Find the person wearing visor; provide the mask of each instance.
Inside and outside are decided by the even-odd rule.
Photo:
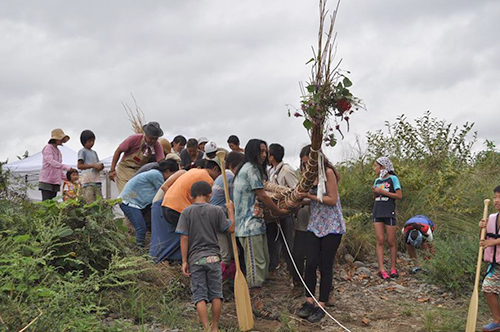
[[[118,147],[114,153],[110,169],[110,179],[116,182],[119,194],[121,193],[126,183],[132,178],[139,168],[149,162],[152,155],[154,155],[157,163],[165,158],[164,149],[162,145],[158,142],[158,138],[162,136],[163,132],[158,122],[150,122],[143,126],[143,133],[138,134],[134,134],[125,139]],[[118,161],[123,153],[123,156],[119,163]]]

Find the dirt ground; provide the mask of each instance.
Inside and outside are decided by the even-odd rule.
[[[376,274],[378,270],[375,262],[366,263],[352,260],[348,263],[335,266],[334,282],[330,300],[334,304],[326,310],[350,331],[382,331],[386,332],[395,331],[445,331],[447,327],[432,328],[436,322],[432,319],[440,319],[439,315],[435,318],[427,313],[443,310],[443,312],[462,311],[467,304],[462,299],[458,299],[434,285],[426,284],[419,275],[422,271],[415,274],[410,273],[413,267],[408,257],[402,254],[398,260],[400,278],[382,281]],[[281,313],[280,321],[272,321],[256,318],[254,331],[347,331],[340,327],[327,316],[320,323],[312,324],[296,316],[295,312],[305,300],[298,292],[293,292],[286,270],[283,266],[277,272],[277,278],[269,281],[262,291],[265,302],[270,306]],[[223,314],[221,320],[222,327],[234,327],[236,320],[234,303],[229,293],[228,298],[223,307]]]

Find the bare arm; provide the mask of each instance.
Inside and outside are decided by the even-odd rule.
[[[187,172],[184,170],[179,170],[168,178],[163,184],[161,187],[162,190],[166,193],[169,187],[182,175]]]
[[[392,193],[383,189],[376,187],[373,190],[373,192],[378,194],[381,195],[386,196],[390,198],[397,199],[402,199],[403,196],[402,191],[401,189],[397,189],[395,193]]]
[[[188,267],[188,260],[187,262],[188,256],[188,249],[189,237],[186,235],[181,235],[180,243],[182,262],[182,270],[183,274],[189,277],[190,275]]]
[[[110,178],[113,182],[116,174],[116,169],[115,171],[116,166],[121,154],[123,151],[118,147],[115,151],[113,157],[110,168],[110,174],[109,172]]]
[[[483,239],[485,240],[480,240],[480,246],[486,247],[500,245],[500,239]]]
[[[337,204],[338,196],[338,189],[337,180],[334,171],[330,168],[326,168],[326,187],[327,193],[323,197],[322,204],[333,206]],[[319,201],[318,197],[316,195],[308,194],[307,196],[310,200]]]
[[[102,165],[101,163],[93,164],[84,164],[84,163],[81,159],[79,160],[78,161],[77,168],[81,170],[90,169],[94,168],[95,169],[99,171],[103,169]]]
[[[289,211],[285,209],[280,209],[267,194],[266,194],[264,189],[254,189],[255,193],[257,197],[260,201],[274,212],[280,215],[284,215],[289,214]]]
[[[229,203],[226,203],[226,207],[228,211],[228,216],[231,221],[231,224],[227,230],[227,232],[232,233],[234,233],[235,229],[235,223],[234,208],[234,204],[231,200]]]

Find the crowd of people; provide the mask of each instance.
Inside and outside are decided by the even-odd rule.
[[[116,182],[121,200],[120,208],[135,230],[136,245],[141,248],[147,247],[146,234],[150,231],[149,253],[157,263],[164,260],[181,263],[183,273],[190,277],[194,302],[203,325],[216,331],[223,298],[221,283],[225,279],[234,278],[235,266],[230,235],[233,231],[237,239],[238,251],[251,295],[252,309],[257,316],[270,319],[278,318],[276,310],[265,303],[261,291],[267,280],[274,278],[282,256],[285,261],[293,290],[303,290],[302,278],[306,285],[303,305],[296,311],[298,316],[311,322],[317,322],[323,319],[332,287],[334,259],[346,229],[338,187],[341,176],[332,164],[324,157],[325,178],[316,178],[313,189],[309,192],[300,194],[301,204],[294,210],[281,209],[265,191],[266,182],[289,188],[296,187],[309,162],[311,147],[306,145],[300,152],[300,170],[284,162],[285,148],[278,143],[268,144],[262,139],[250,139],[243,149],[237,136],[232,135],[227,139],[228,151],[205,137],[187,139],[180,134],[171,141],[162,138],[163,132],[158,122],[150,122],[143,126],[143,133],[133,134],[121,142],[114,153],[109,173],[111,179]],[[101,197],[100,173],[104,167],[93,148],[96,137],[92,131],[84,130],[79,137],[83,148],[78,152],[77,170],[63,164],[58,147],[70,139],[61,129],[54,129],[43,153],[43,163],[39,186],[44,200],[56,197],[63,181],[63,199],[81,199],[87,204]],[[373,221],[377,244],[377,259],[380,279],[398,278],[396,263],[396,200],[402,199],[402,188],[391,161],[386,157],[379,157],[373,165],[377,177],[372,187],[374,200]],[[415,248],[431,242],[434,225],[426,216],[417,216],[406,223],[403,232],[410,254],[416,258]],[[389,274],[384,267],[385,232],[387,236],[391,264]],[[226,202],[222,171],[228,179],[230,201]],[[318,270],[320,275],[318,306],[314,300]],[[212,324],[208,322],[207,305],[212,303]],[[270,210],[276,218],[264,219],[264,208]],[[226,169],[221,168],[220,150],[225,152],[224,162]]]

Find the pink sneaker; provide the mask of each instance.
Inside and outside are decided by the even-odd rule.
[[[396,269],[392,269],[390,272],[390,277],[393,278],[397,278],[399,277],[398,273]]]
[[[389,279],[390,277],[384,269],[383,271],[379,271],[378,274],[379,277],[384,280]]]

